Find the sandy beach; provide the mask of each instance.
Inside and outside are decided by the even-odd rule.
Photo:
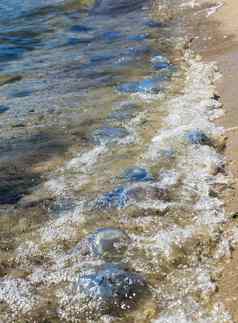
[[[226,212],[227,216],[231,216],[232,220],[227,232],[228,236],[231,227],[237,227],[238,195],[238,136],[238,117],[237,110],[238,106],[237,95],[238,73],[238,65],[237,61],[238,55],[238,2],[235,0],[227,0],[214,7],[213,14],[208,17],[208,25],[210,28],[206,31],[205,35],[200,33],[200,37],[205,36],[204,39],[205,44],[199,46],[201,55],[205,61],[215,61],[217,64],[222,76],[217,83],[217,92],[224,106],[225,113],[223,117],[217,120],[217,123],[225,128],[227,142],[225,151],[226,163],[226,168],[228,173],[232,179],[232,183],[230,188],[224,195]],[[238,257],[238,246],[233,249],[230,259],[224,258],[224,267],[218,287],[217,297],[225,304],[227,310],[232,314],[234,322],[238,322],[238,309],[237,305],[238,293],[237,275]]]
[[[225,107],[226,115],[219,121],[227,130],[227,141],[226,156],[228,164],[227,166],[233,177],[233,189],[226,200],[226,210],[231,214],[236,214],[238,209],[238,203],[237,199],[238,193],[238,144],[237,135],[238,131],[237,98],[238,70],[237,58],[238,56],[238,22],[237,18],[238,10],[238,5],[237,1],[231,0],[227,0],[221,10],[220,10],[215,14],[214,19],[220,20],[220,26],[225,38],[232,34],[232,42],[231,47],[220,52],[216,58],[223,76],[222,80],[218,84],[218,90],[222,98]],[[238,312],[237,303],[238,293],[237,276],[238,254],[238,248],[235,248],[232,254],[231,260],[226,263],[220,282],[220,296],[228,309],[233,316],[234,321],[238,323]]]

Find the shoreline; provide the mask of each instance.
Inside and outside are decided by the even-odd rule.
[[[28,232],[19,228],[20,236],[9,254],[12,258],[10,263],[3,261],[0,301],[5,302],[0,318],[5,322],[31,321],[40,322],[46,320],[76,322],[95,320],[99,322],[151,322],[155,323],[174,322],[193,322],[231,323],[231,318],[221,303],[225,303],[228,309],[232,312],[226,302],[227,281],[220,279],[221,268],[230,248],[224,249],[223,241],[229,245],[230,239],[225,234],[231,232],[233,223],[224,211],[223,200],[231,197],[230,190],[226,198],[219,188],[220,184],[225,186],[230,178],[224,170],[224,137],[223,132],[224,118],[220,118],[223,108],[216,90],[215,82],[220,75],[214,63],[216,55],[222,55],[223,51],[230,53],[230,46],[236,46],[233,36],[223,37],[216,27],[218,23],[213,17],[207,20],[207,12],[214,12],[213,7],[202,1],[193,8],[195,1],[187,3],[182,1],[172,23],[180,28],[170,35],[170,29],[164,31],[166,44],[172,43],[178,55],[178,67],[164,100],[155,94],[155,102],[150,107],[150,96],[139,97],[144,109],[136,114],[136,119],[125,125],[135,140],[135,146],[127,148],[133,141],[123,139],[114,142],[109,149],[101,144],[84,146],[82,150],[78,147],[68,155],[56,169],[49,170],[49,166],[33,165],[33,170],[43,168],[43,173],[49,172],[41,185],[27,199],[36,197],[35,193],[48,192],[56,199],[50,218]],[[99,277],[104,270],[115,258],[117,267],[122,263],[132,275],[136,272],[143,277],[153,293],[142,299],[135,308],[124,312],[118,317],[106,306],[106,319],[97,296],[89,297],[84,291],[84,282]],[[122,230],[131,239],[130,245],[125,244],[125,251],[117,256],[94,253],[94,244],[89,245],[100,232],[114,228]],[[149,176],[149,181],[139,180],[139,184],[125,178],[125,171],[135,165],[141,167]],[[187,41],[184,26],[188,28],[193,38]],[[113,106],[110,100],[107,112],[111,116]],[[117,96],[115,102],[122,103]],[[132,96],[126,94],[127,101]],[[200,60],[199,51],[204,57]],[[15,303],[22,305],[14,308]],[[146,75],[149,68],[145,67]]]
[[[234,0],[225,0],[219,5],[214,7],[214,11],[207,18],[206,24],[202,19],[195,22],[192,33],[192,49],[202,57],[202,61],[206,63],[215,62],[222,76],[216,83],[217,94],[223,105],[224,109],[224,115],[215,121],[216,125],[224,127],[226,139],[226,146],[224,151],[226,167],[226,172],[231,182],[227,189],[221,191],[221,199],[223,197],[226,216],[231,219],[227,225],[225,233],[228,240],[228,249],[222,261],[222,265],[223,269],[218,280],[218,289],[215,295],[215,299],[222,302],[231,315],[234,322],[238,322],[238,309],[236,305],[238,298],[237,270],[238,266],[238,257],[237,236],[235,240],[232,236],[237,229],[238,191],[238,137],[237,139],[238,129],[237,99],[236,86],[238,83],[238,65],[237,61],[238,53],[238,22],[237,18],[238,10],[238,2]]]
[[[218,122],[225,127],[227,138],[227,146],[225,151],[225,155],[227,162],[227,168],[232,177],[232,188],[225,199],[225,203],[226,213],[231,215],[234,219],[230,225],[235,228],[237,224],[236,214],[238,209],[238,143],[237,134],[238,116],[236,111],[237,107],[237,103],[236,90],[238,82],[238,66],[237,62],[238,50],[238,23],[237,19],[238,7],[238,3],[233,0],[225,0],[224,5],[214,16],[213,18],[220,22],[220,28],[225,37],[232,35],[233,43],[231,48],[220,52],[216,58],[218,65],[223,77],[218,83],[217,86],[218,91],[222,98],[226,114]],[[223,302],[226,308],[231,314],[234,322],[238,322],[238,310],[237,306],[238,292],[237,275],[236,273],[238,265],[238,249],[236,244],[233,248],[230,259],[224,263],[224,268],[218,285],[219,287],[218,296]]]

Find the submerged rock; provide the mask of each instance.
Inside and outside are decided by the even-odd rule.
[[[81,254],[86,255],[90,255],[94,256],[105,257],[109,259],[114,259],[122,256],[128,247],[129,237],[125,232],[119,229],[113,228],[99,228],[80,244],[79,248],[80,248]]]
[[[130,82],[122,85],[118,86],[118,90],[121,92],[128,93],[135,93],[156,94],[161,91],[162,87],[162,83],[165,79],[166,78],[159,76],[161,77],[158,77],[150,79],[145,79],[141,81]]]
[[[95,316],[105,314],[115,314],[115,312],[119,312],[131,309],[142,296],[148,293],[148,288],[144,279],[136,273],[128,271],[127,269],[120,265],[108,263],[98,268],[94,273],[93,273],[80,277],[74,287],[74,293],[68,306],[76,306],[80,308],[80,312],[85,311],[81,314],[91,315]]]
[[[0,105],[0,114],[5,112],[9,110],[9,107],[2,105]]]
[[[140,167],[134,167],[126,170],[120,177],[126,180],[126,181],[133,182],[144,182],[153,180],[153,178],[149,172],[145,169]]]
[[[148,200],[168,200],[168,192],[156,186],[152,185],[137,185],[132,187],[126,188],[122,186],[116,188],[111,192],[106,193],[100,198],[96,202],[96,207],[104,209],[111,208],[116,208],[120,209],[126,207],[129,201],[142,202]]]
[[[118,209],[125,207],[128,201],[128,198],[127,191],[123,186],[116,188],[111,192],[106,193],[100,198],[96,201],[96,207],[103,208],[120,208]]]
[[[188,142],[192,144],[209,145],[211,144],[211,141],[209,137],[202,131],[198,129],[197,130],[193,130],[189,131],[185,134],[185,137]]]
[[[151,61],[153,68],[157,70],[167,68],[171,65],[170,64],[169,60],[165,57],[161,55],[158,55],[154,57],[151,60]]]
[[[124,128],[117,128],[105,127],[96,130],[93,135],[94,142],[97,144],[109,143],[114,141],[125,137],[128,135],[128,131]]]

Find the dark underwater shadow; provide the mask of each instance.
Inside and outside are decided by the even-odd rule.
[[[32,135],[27,138],[14,138],[9,141],[0,141],[0,205],[11,204],[11,205],[15,204],[25,195],[30,193],[33,188],[41,183],[43,174],[32,171],[33,167],[40,162],[44,162],[49,160],[57,155],[62,155],[67,151],[68,145],[62,137],[45,132],[39,132],[39,133]]]

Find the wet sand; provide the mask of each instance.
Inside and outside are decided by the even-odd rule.
[[[205,61],[215,61],[217,64],[222,76],[217,82],[217,92],[224,106],[225,115],[217,120],[217,123],[226,129],[227,143],[225,151],[226,163],[227,161],[226,169],[232,180],[231,184],[224,194],[226,214],[232,219],[227,229],[227,237],[229,237],[231,230],[237,227],[238,195],[238,115],[237,111],[238,107],[237,88],[238,82],[238,0],[226,0],[220,6],[212,8],[206,12],[213,14],[208,15],[207,23],[203,24],[202,22],[198,23],[197,35],[193,44],[194,48],[198,50]],[[236,242],[235,248],[233,245],[231,255],[224,258],[224,266],[218,286],[218,291],[215,297],[224,303],[226,308],[232,315],[234,322],[238,322],[238,309],[237,305],[238,295],[238,246]]]
[[[226,2],[221,10],[217,12],[213,19],[216,19],[221,22],[220,28],[226,38],[228,35],[232,35],[233,39],[231,48],[224,49],[224,52],[221,51],[216,59],[218,61],[219,67],[223,75],[223,79],[218,84],[218,90],[222,98],[225,108],[226,114],[220,121],[227,130],[227,141],[226,156],[228,163],[228,170],[232,173],[233,181],[233,189],[226,199],[226,210],[231,214],[236,214],[238,209],[238,126],[238,116],[237,112],[238,106],[237,92],[238,76],[238,22],[237,18],[238,14],[238,3],[234,0],[226,0]],[[236,246],[231,256],[231,259],[226,262],[220,281],[219,292],[218,296],[221,297],[227,308],[232,315],[235,322],[238,322],[238,309],[237,305],[238,293],[238,282],[237,278],[238,258],[238,246]],[[233,225],[237,227],[237,219]]]

